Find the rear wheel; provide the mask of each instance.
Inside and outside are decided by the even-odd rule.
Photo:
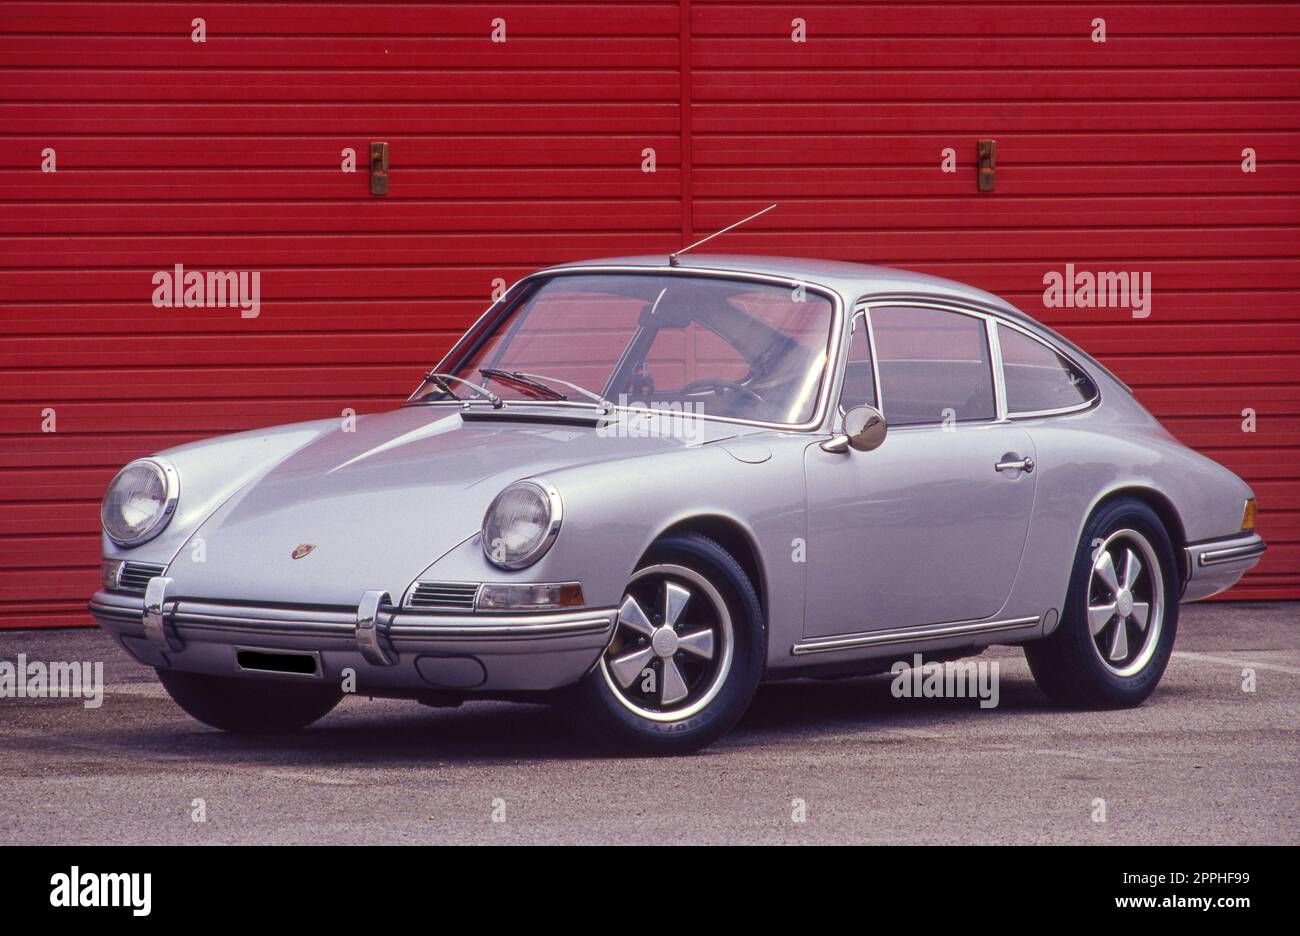
[[[296,685],[260,680],[217,676],[162,669],[157,669],[159,679],[171,698],[187,713],[204,724],[233,733],[275,733],[291,731],[307,726],[330,712],[342,698],[342,692],[330,685]]]
[[[1135,499],[1121,499],[1104,506],[1089,520],[1077,552],[1064,612],[1058,629],[1051,636],[1024,646],[1035,681],[1052,700],[1075,707],[1109,708],[1138,705],[1154,691],[1169,661],[1176,633],[1178,614],[1178,581],[1172,544],[1160,519],[1150,507]]]
[[[624,591],[613,640],[593,671],[560,696],[566,713],[579,729],[609,748],[638,753],[682,754],[706,746],[733,726],[748,707],[763,671],[767,639],[757,594],[739,563],[717,543],[696,533],[667,536],[652,548]]]

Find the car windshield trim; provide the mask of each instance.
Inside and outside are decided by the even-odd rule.
[[[434,368],[443,373],[457,361],[465,362],[481,343],[492,336],[503,316],[510,315],[529,290],[558,277],[600,274],[715,278],[753,284],[800,288],[827,301],[831,314],[826,347],[822,353],[820,367],[808,372],[818,376],[819,388],[811,417],[803,422],[791,423],[745,417],[700,413],[695,418],[724,423],[799,432],[814,432],[822,428],[828,416],[829,404],[836,380],[835,371],[844,342],[845,301],[837,290],[823,283],[783,275],[710,268],[637,265],[614,265],[595,264],[551,268],[535,272],[517,281],[473,323]],[[592,409],[592,404],[585,401],[520,399],[506,401],[505,409]],[[417,400],[414,391],[404,405],[464,407],[468,405],[486,405],[486,401]],[[634,402],[611,401],[612,413],[654,413],[653,406]]]

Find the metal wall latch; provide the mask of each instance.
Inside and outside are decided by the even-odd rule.
[[[995,187],[996,157],[997,144],[995,139],[981,139],[978,143],[978,169],[977,174],[978,188],[979,192],[993,192]]]
[[[388,195],[388,179],[389,159],[387,142],[370,142],[370,190],[372,195]]]

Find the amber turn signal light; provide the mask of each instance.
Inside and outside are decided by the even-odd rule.
[[[1242,531],[1252,531],[1256,525],[1257,513],[1257,505],[1255,497],[1246,501],[1243,514],[1242,525]]]

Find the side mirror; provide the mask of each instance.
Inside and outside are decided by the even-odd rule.
[[[843,432],[822,443],[821,448],[830,453],[843,453],[850,449],[865,452],[878,448],[884,441],[887,430],[887,423],[882,413],[874,407],[866,404],[852,407],[845,414],[843,422]]]

